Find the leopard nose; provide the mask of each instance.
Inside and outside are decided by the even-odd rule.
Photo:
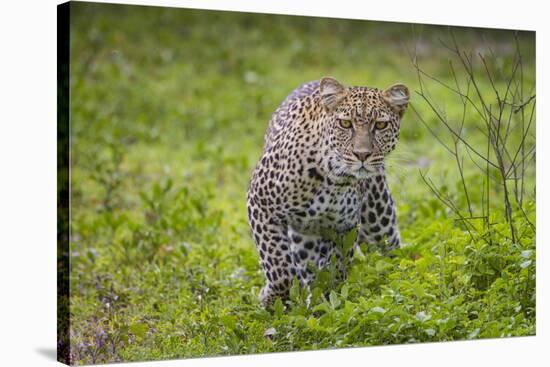
[[[353,151],[353,153],[357,159],[363,162],[364,161],[368,159],[372,154],[372,152],[366,151]]]

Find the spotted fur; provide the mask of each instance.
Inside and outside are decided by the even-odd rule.
[[[328,230],[338,233],[344,233],[358,227],[357,243],[372,243],[390,250],[400,246],[400,235],[397,227],[395,206],[387,184],[383,158],[394,149],[398,140],[401,120],[409,99],[408,89],[402,84],[395,85],[383,91],[375,88],[363,87],[345,87],[333,78],[326,78],[301,85],[287,97],[273,114],[266,133],[263,153],[255,168],[247,195],[248,218],[266,279],[260,298],[263,305],[268,306],[278,297],[286,297],[293,278],[297,277],[304,286],[313,281],[313,274],[307,265],[309,261],[319,268],[326,267],[334,253],[341,264],[342,255],[334,243],[322,235]]]

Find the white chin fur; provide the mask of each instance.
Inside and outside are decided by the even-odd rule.
[[[358,179],[365,179],[369,177],[373,172],[365,170],[365,169],[354,170],[353,175]]]

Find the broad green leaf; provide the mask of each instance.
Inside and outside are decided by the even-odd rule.
[[[275,316],[279,318],[283,315],[284,311],[284,307],[285,308],[282,302],[281,298],[277,298],[274,304],[273,309],[274,307]]]
[[[480,331],[480,328],[476,328],[476,329],[469,333],[468,335],[468,339],[472,339],[476,338]]]
[[[144,338],[148,330],[148,328],[146,324],[142,323],[132,323],[134,324],[130,325],[130,332],[140,339]]]
[[[526,268],[531,265],[532,261],[533,260],[525,260],[527,261],[523,261],[520,265],[520,267],[523,268],[521,269]]]
[[[416,316],[415,316],[418,321],[423,322],[424,322],[430,319],[431,317],[431,316],[423,311],[421,311],[417,313]]]
[[[377,261],[375,267],[377,272],[380,273],[390,269],[391,268],[393,268],[393,265],[382,259]]]
[[[373,307],[370,311],[375,313],[379,313],[383,314],[386,313],[386,309],[383,308],[378,306]]]
[[[341,303],[340,298],[339,300],[338,296],[334,290],[332,290],[329,295],[329,300],[331,305],[333,309],[336,309]]]
[[[347,233],[344,237],[343,240],[343,252],[344,254],[348,254],[348,253],[353,246],[356,240],[357,236],[357,229],[355,228]]]
[[[425,330],[424,330],[426,334],[430,336],[434,336],[436,332],[434,329],[430,328],[429,328]]]

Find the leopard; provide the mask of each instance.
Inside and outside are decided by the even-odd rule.
[[[304,83],[290,93],[273,113],[264,136],[263,152],[254,168],[246,196],[248,220],[266,282],[259,294],[260,305],[268,308],[278,297],[286,301],[295,278],[301,286],[309,286],[315,278],[315,269],[325,269],[333,260],[338,262],[337,270],[346,273],[341,264],[363,243],[376,245],[389,253],[402,245],[397,222],[396,206],[389,189],[385,168],[385,158],[394,150],[399,139],[401,120],[407,108],[410,97],[409,88],[400,82],[384,89],[362,86],[347,86],[329,75],[318,80]],[[341,248],[328,233],[343,236],[356,229],[356,239],[349,254],[343,254]]]

